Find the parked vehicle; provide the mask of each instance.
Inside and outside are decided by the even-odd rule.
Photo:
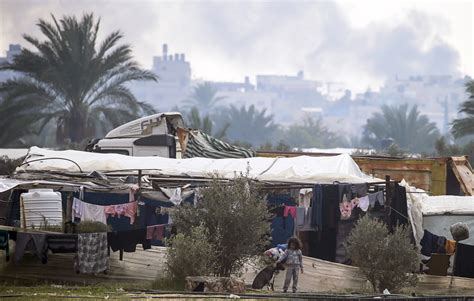
[[[91,140],[85,150],[90,152],[111,153],[115,153],[132,156],[157,156],[171,158],[181,158],[181,150],[177,135],[177,131],[178,127],[184,127],[183,119],[181,114],[177,112],[169,112],[167,113],[160,113],[145,117],[129,122],[114,129],[107,134],[104,138]]]

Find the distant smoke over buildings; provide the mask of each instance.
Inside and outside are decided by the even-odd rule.
[[[162,44],[167,41],[176,48],[186,50],[189,61],[193,61],[193,74],[202,79],[230,81],[240,80],[246,75],[254,76],[258,74],[292,74],[305,69],[306,77],[320,80],[346,82],[351,89],[361,91],[368,87],[377,88],[388,78],[395,75],[405,76],[415,74],[447,74],[458,76],[461,62],[459,52],[443,39],[443,34],[449,31],[449,24],[441,19],[422,12],[409,10],[397,20],[377,21],[366,26],[354,28],[347,17],[351,12],[345,9],[344,3],[322,2],[198,2],[112,1],[96,1],[88,0],[74,1],[52,0],[41,1],[27,0],[1,0],[0,5],[0,49],[6,49],[10,43],[22,43],[21,33],[39,34],[35,26],[39,17],[50,20],[50,12],[59,17],[64,14],[80,15],[84,12],[92,12],[101,17],[102,35],[117,29],[123,30],[127,43],[132,44],[135,55],[144,67],[152,68],[152,57],[160,53]],[[172,60],[182,60],[180,54]],[[472,35],[467,34],[466,39],[472,39]]]

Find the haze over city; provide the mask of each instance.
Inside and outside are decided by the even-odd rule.
[[[187,126],[201,129],[226,141],[250,147],[275,147],[278,143],[285,149],[302,149],[344,147],[362,149],[378,149],[392,140],[404,151],[436,154],[435,141],[441,137],[449,143],[454,142],[451,130],[452,123],[463,115],[459,113],[460,106],[468,97],[465,90],[473,71],[473,3],[469,1],[417,1],[401,3],[386,1],[116,1],[2,0],[0,4],[0,49],[7,51],[3,61],[11,62],[22,49],[32,49],[32,45],[23,39],[23,35],[40,36],[39,19],[48,22],[66,16],[80,17],[91,12],[100,22],[98,41],[117,30],[124,34],[120,41],[129,44],[134,61],[157,76],[157,81],[131,81],[126,84],[138,101],[148,104],[156,111],[180,111],[183,115]],[[402,142],[400,131],[387,126],[383,134],[371,128],[371,123],[382,117],[388,123],[388,109],[409,118],[409,111],[422,119],[417,126],[430,129]],[[52,120],[43,130],[43,134],[31,140],[22,140],[21,144],[56,145]],[[100,137],[112,128],[111,124],[103,124],[89,136]],[[0,80],[14,77],[13,73],[6,71],[0,74]],[[128,121],[131,116],[119,120]]]
[[[396,74],[402,76],[436,74],[472,75],[473,67],[473,6],[471,1],[420,1],[399,3],[391,1],[229,1],[120,1],[2,0],[0,4],[0,49],[6,49],[9,43],[22,43],[21,35],[26,32],[38,32],[34,20],[48,17],[50,13],[60,16],[64,14],[79,14],[90,11],[101,17],[102,35],[118,28],[125,33],[125,40],[133,46],[134,55],[144,68],[151,68],[152,57],[160,53],[162,44],[167,43],[174,48],[186,53],[193,66],[193,78],[217,81],[240,81],[245,76],[254,76],[258,74],[293,74],[302,69],[312,79],[343,82],[354,92],[364,92],[369,86],[374,90],[378,89],[385,79]]]

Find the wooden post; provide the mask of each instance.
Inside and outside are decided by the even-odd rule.
[[[386,174],[385,179],[386,196],[385,203],[385,221],[390,230],[392,230],[392,227],[390,215],[391,211],[392,195],[391,185],[390,176]]]
[[[140,199],[141,193],[142,175],[142,170],[138,170],[138,184],[139,188],[136,194],[135,195],[135,200],[138,202]],[[137,217],[141,216],[140,215],[140,205],[139,207],[137,202]]]
[[[66,205],[66,222],[70,222],[73,221],[72,214],[73,196],[72,192],[68,193]]]
[[[141,189],[142,175],[142,170],[138,170],[138,185]]]
[[[20,203],[22,214],[23,219],[23,223],[21,225],[22,228],[25,229],[27,228],[26,223],[27,225],[25,210],[23,197],[20,197]]]

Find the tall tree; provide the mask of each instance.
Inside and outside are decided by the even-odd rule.
[[[49,122],[53,122],[57,125],[56,136],[58,143],[62,143],[67,139],[77,143],[94,136],[96,130],[105,123],[113,127],[154,111],[152,107],[137,100],[126,85],[129,81],[158,80],[155,74],[141,69],[132,58],[130,45],[118,44],[123,36],[121,32],[116,31],[107,36],[99,45],[97,38],[99,30],[100,20],[95,20],[93,14],[84,14],[80,20],[73,16],[65,16],[58,21],[52,14],[53,24],[41,19],[37,25],[46,38],[43,42],[25,33],[24,39],[34,47],[34,51],[25,49],[10,63],[1,66],[0,70],[10,70],[18,72],[19,76],[0,84],[0,93],[5,94],[0,108],[1,120],[8,125],[6,129],[24,128],[19,133],[37,133]]]
[[[218,139],[222,139],[225,138],[229,125],[228,123],[223,125],[218,131],[212,131],[215,127],[210,115],[201,116],[201,115],[197,107],[192,107],[190,111],[185,115],[186,123],[187,126],[193,129],[198,129],[209,135],[213,136]]]
[[[186,104],[191,107],[196,107],[206,115],[225,97],[217,96],[218,92],[216,88],[209,82],[205,82],[200,84],[199,84],[194,87],[189,99],[185,100]]]
[[[338,147],[344,147],[349,145],[345,138],[335,132],[330,131],[323,123],[322,119],[314,119],[310,117],[303,118],[303,124],[294,124],[283,131],[284,141],[292,147],[304,148],[317,147],[323,148]]]
[[[416,105],[410,108],[407,104],[399,106],[393,106],[383,105],[380,112],[375,113],[372,117],[368,119],[364,129],[362,142],[369,144],[372,148],[380,149],[382,140],[390,139],[402,149],[412,152],[433,152],[435,142],[440,135],[435,123],[429,121],[428,117],[420,114]]]
[[[238,108],[233,105],[223,113],[224,119],[226,123],[231,124],[227,132],[227,137],[232,141],[247,142],[254,146],[259,146],[271,140],[273,135],[278,127],[273,121],[273,115],[267,115],[265,108],[262,110],[255,109],[254,104],[247,108],[244,106]]]
[[[466,91],[469,95],[469,99],[461,104],[460,113],[465,113],[466,117],[454,120],[453,122],[452,131],[453,135],[457,138],[474,134],[474,79],[466,83]]]

